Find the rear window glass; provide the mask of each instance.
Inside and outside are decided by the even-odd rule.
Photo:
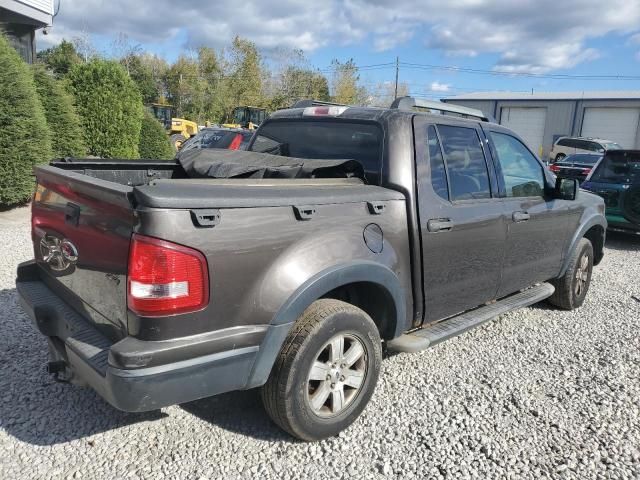
[[[254,143],[251,147],[252,151],[275,154],[280,156],[313,159],[350,159],[358,161],[364,168],[368,183],[378,183],[381,169],[382,133],[380,127],[374,124],[339,121],[277,120],[265,123],[259,130]]]
[[[601,155],[581,154],[574,154],[576,155],[571,155],[564,159],[560,163],[575,163],[591,165],[595,165],[602,157]]]
[[[636,185],[640,184],[640,152],[628,152],[614,151],[614,153],[606,155],[593,173],[591,181],[595,182],[625,184],[632,184]]]
[[[433,188],[437,195],[446,200],[449,200],[448,187],[444,162],[439,141],[437,135],[436,130],[434,126],[429,126],[428,131],[428,145],[431,174],[431,183]]]
[[[490,183],[487,167],[480,139],[475,129],[470,128],[439,125],[437,130],[440,134],[449,179],[451,199],[456,200],[491,198]]]
[[[252,133],[245,131],[238,131],[219,129],[207,129],[201,131],[195,136],[186,141],[182,150],[188,150],[192,148],[216,148],[225,149],[229,148],[234,141],[238,145],[240,149],[245,149],[251,139]]]

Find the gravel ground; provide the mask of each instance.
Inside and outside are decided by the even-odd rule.
[[[315,444],[298,443],[279,431],[266,417],[255,391],[238,392],[145,414],[126,414],[113,409],[90,390],[53,382],[42,369],[46,361],[45,342],[18,307],[14,286],[15,264],[31,257],[27,211],[9,216],[0,213],[0,243],[5,247],[0,263],[0,479],[85,478],[89,479],[144,478],[330,478],[565,478],[640,479],[640,239],[611,235],[602,265],[596,269],[586,304],[576,312],[559,312],[542,305],[507,314],[486,326],[420,354],[387,357],[376,393],[362,417],[341,436]]]

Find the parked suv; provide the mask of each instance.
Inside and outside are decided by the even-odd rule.
[[[582,188],[597,194],[605,200],[606,208],[606,217],[608,221],[609,229],[622,232],[640,234],[640,150],[616,150],[607,152],[594,168],[583,184]]]
[[[555,142],[549,154],[549,159],[551,163],[560,161],[567,156],[579,153],[603,153],[608,150],[614,150],[623,148],[620,145],[612,141],[594,138],[578,137],[560,137]]]
[[[574,178],[581,182],[583,182],[591,172],[594,167],[601,159],[603,155],[601,154],[584,154],[581,153],[569,155],[549,165],[549,170],[556,174],[558,177],[567,178]]]
[[[49,343],[49,370],[61,379],[87,383],[115,407],[129,412],[148,411],[230,391],[260,387],[266,411],[276,424],[299,439],[315,440],[335,435],[355,421],[373,395],[381,367],[383,346],[392,351],[417,352],[470,330],[505,312],[547,299],[555,307],[572,310],[585,302],[593,267],[602,260],[606,226],[603,199],[579,189],[576,179],[556,179],[513,131],[489,121],[478,110],[402,97],[387,109],[321,105],[308,101],[275,113],[258,128],[247,151],[205,149],[188,152],[189,163],[102,160],[88,159],[35,167],[38,188],[32,205],[32,235],[35,259],[18,266],[17,289],[22,305]],[[416,107],[449,113],[441,115],[415,111]]]

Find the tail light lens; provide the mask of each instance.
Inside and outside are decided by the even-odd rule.
[[[128,266],[128,309],[141,316],[165,316],[193,312],[205,307],[209,300],[209,284],[207,263],[203,254],[199,251],[170,242],[141,235],[134,234],[130,248]]]
[[[237,150],[239,149],[242,142],[243,138],[242,134],[237,133],[231,142],[228,148],[228,149],[233,150]]]
[[[561,169],[561,167],[554,164],[553,164],[549,166],[549,168],[552,172],[556,173],[560,171]]]
[[[592,169],[590,168],[583,168],[581,172],[583,175],[587,175],[590,174],[590,173]]]

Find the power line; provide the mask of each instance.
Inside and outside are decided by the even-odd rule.
[[[529,72],[512,72],[497,70],[476,69],[472,68],[447,65],[441,65],[421,64],[405,62],[401,62],[400,65],[409,69],[428,70],[441,70],[466,73],[497,76],[538,78],[555,79],[578,80],[640,80],[640,76],[626,75],[582,75],[560,74],[541,74]]]

